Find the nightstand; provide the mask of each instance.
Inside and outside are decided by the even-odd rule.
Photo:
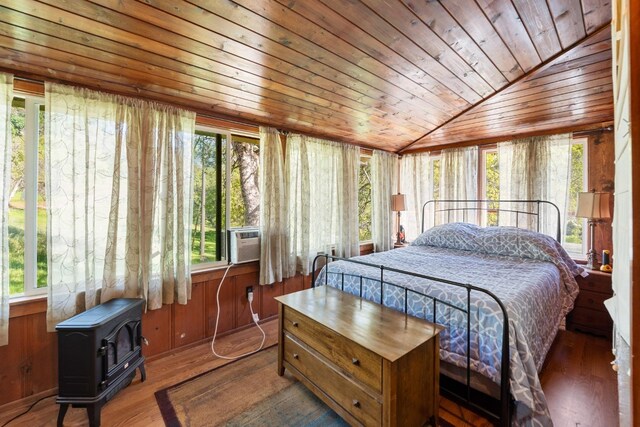
[[[397,248],[401,248],[406,247],[410,245],[410,243],[406,242],[404,243],[394,243],[394,249]]]
[[[613,322],[609,314],[604,305],[604,300],[611,298],[613,294],[611,274],[595,270],[590,270],[589,274],[586,278],[580,277],[576,278],[580,289],[579,294],[574,304],[574,308],[567,318],[567,326],[569,330],[575,330],[611,338],[612,332]]]

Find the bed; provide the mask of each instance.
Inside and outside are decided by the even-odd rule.
[[[328,285],[442,325],[446,328],[441,335],[441,387],[444,395],[465,402],[499,424],[546,426],[552,424],[538,375],[557,332],[572,306],[579,289],[574,277],[583,272],[554,238],[538,232],[514,227],[481,227],[466,223],[444,223],[430,228],[424,232],[408,247],[344,260],[324,254],[323,259],[327,264],[313,281],[315,286]],[[529,225],[538,221],[522,221]]]

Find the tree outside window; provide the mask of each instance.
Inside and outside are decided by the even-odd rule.
[[[194,142],[194,171],[192,241],[192,265],[197,266],[226,260],[226,237],[227,222],[231,228],[240,227],[258,226],[260,213],[259,170],[259,138],[248,136],[231,135],[227,133],[198,130]]]
[[[370,157],[362,157],[360,162],[358,199],[359,217],[359,241],[368,241],[372,239],[371,224],[372,219],[371,198],[371,166],[369,161]]]

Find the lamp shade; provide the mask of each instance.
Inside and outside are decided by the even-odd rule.
[[[392,207],[392,211],[396,211],[397,212],[401,211],[405,211],[405,194],[403,194],[397,193],[399,194],[392,195],[391,203]]]
[[[576,215],[578,217],[593,219],[606,219],[611,218],[611,215],[609,207],[611,194],[607,192],[597,192],[594,191],[590,192],[582,192],[578,193],[578,205]]]

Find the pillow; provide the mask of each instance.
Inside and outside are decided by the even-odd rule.
[[[410,244],[414,246],[430,246],[471,251],[481,251],[480,245],[477,241],[477,237],[482,228],[476,225],[467,223],[448,223],[433,227],[423,233]]]
[[[520,228],[500,226],[483,228],[473,224],[463,223],[451,223],[437,226],[430,229],[421,234],[411,245],[418,246],[430,246],[477,252],[494,255],[508,256],[552,262],[560,268],[573,276],[580,274],[585,270],[577,265],[562,246],[552,237],[536,232]]]

